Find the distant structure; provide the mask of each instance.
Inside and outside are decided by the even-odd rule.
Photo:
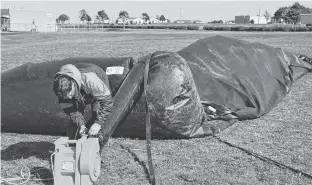
[[[160,20],[159,20],[154,17],[150,17],[150,20],[149,21],[151,24],[160,23]]]
[[[307,24],[312,25],[312,14],[300,14],[301,22],[301,24]]]
[[[271,22],[271,18],[268,18],[264,16],[256,16],[242,15],[238,15],[240,16],[235,16],[235,24],[250,24],[251,20],[255,21],[254,22],[254,24],[269,24],[267,23]]]
[[[9,9],[1,9],[1,30],[4,31],[8,31],[10,28],[10,22]]]
[[[131,17],[125,20],[125,24],[138,25],[147,24],[151,24],[168,23],[169,21],[169,19],[163,20],[165,21],[162,21],[154,17],[150,17],[149,20],[144,20],[143,17]],[[122,18],[118,18],[116,21],[116,24],[123,24],[123,20],[124,21]]]
[[[240,16],[235,16],[235,24],[249,24],[251,20],[249,15],[238,15]]]
[[[264,16],[252,16],[250,17],[250,21],[253,20],[254,20],[254,24],[269,24],[267,23],[271,22],[271,18],[269,16],[268,18]]]
[[[187,24],[193,23],[192,22],[192,20],[177,20],[172,23]]]
[[[204,23],[200,20],[194,20],[191,22],[199,24]]]
[[[55,20],[52,20],[52,14],[48,12],[35,10],[30,10],[24,9],[20,8],[22,9],[1,9],[1,26],[2,30],[6,29],[12,31],[30,31],[35,30],[38,32],[53,32],[56,30],[55,27]]]

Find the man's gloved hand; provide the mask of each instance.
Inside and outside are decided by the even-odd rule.
[[[90,136],[94,136],[98,134],[101,128],[101,125],[97,123],[94,123],[89,130],[88,135]]]
[[[87,129],[83,124],[80,128],[79,132],[80,136],[88,134],[87,133]]]

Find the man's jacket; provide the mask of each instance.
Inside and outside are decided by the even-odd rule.
[[[61,75],[65,75],[75,80],[79,89],[76,91],[74,100],[58,100],[65,113],[70,116],[71,120],[78,126],[87,124],[83,115],[84,111],[86,105],[91,104],[92,108],[92,125],[94,122],[103,126],[111,110],[113,104],[113,100],[111,94],[108,78],[104,70],[100,67],[96,65],[88,63],[80,63],[75,65],[69,64],[65,65],[61,67],[60,71],[56,74],[55,78]]]

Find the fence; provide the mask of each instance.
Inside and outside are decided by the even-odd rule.
[[[57,25],[55,24],[48,24],[36,25],[35,27],[31,24],[19,23],[13,23],[6,25],[6,28],[11,31],[26,32],[34,31],[38,32],[56,32],[57,30]],[[32,29],[34,28],[36,29],[34,30]]]
[[[204,30],[227,31],[312,31],[312,27],[308,27],[305,25],[280,24],[211,24],[207,23],[201,24],[193,23],[187,24],[169,23],[160,24],[125,24],[126,29],[164,29],[187,30]],[[109,28],[114,30],[117,29],[122,29],[124,25],[118,24],[77,24],[58,24],[57,27],[57,32],[100,32],[107,31]]]
[[[102,32],[107,28],[111,28],[112,26],[108,24],[59,24],[57,25],[56,26],[56,31],[59,32],[67,33],[68,32]]]

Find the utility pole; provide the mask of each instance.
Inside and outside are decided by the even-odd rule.
[[[260,6],[259,8],[258,20],[258,24],[259,24],[260,14]]]
[[[180,22],[181,20],[181,7],[180,9]]]

